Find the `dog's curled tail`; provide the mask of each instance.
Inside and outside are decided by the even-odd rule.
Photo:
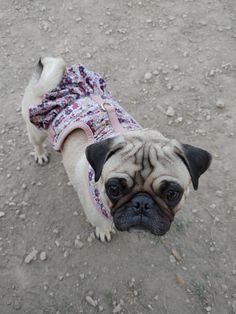
[[[61,80],[66,67],[65,61],[61,58],[60,57],[56,58],[52,57],[47,57],[43,58],[40,58],[34,72],[30,83],[33,85],[34,92],[36,96],[41,97],[46,93],[52,90],[59,84]]]

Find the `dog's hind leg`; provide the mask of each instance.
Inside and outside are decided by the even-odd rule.
[[[44,143],[47,137],[47,135],[45,132],[41,131],[31,124],[27,124],[27,126],[28,136],[31,143],[33,144],[34,148],[34,156],[35,160],[38,164],[42,165],[48,162],[49,160],[47,151],[45,147],[44,148]]]
[[[46,150],[44,146],[44,143],[47,137],[47,133],[43,130],[40,130],[33,125],[30,121],[29,116],[29,107],[33,105],[40,104],[42,100],[43,95],[48,92],[55,88],[59,83],[63,75],[65,68],[65,63],[63,59],[59,58],[46,57],[39,60],[32,77],[25,91],[24,97],[22,103],[22,114],[27,126],[27,129],[30,142],[34,145],[34,151],[35,161],[41,165],[48,162],[48,155]]]

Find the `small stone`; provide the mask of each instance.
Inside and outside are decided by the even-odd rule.
[[[207,312],[211,312],[212,308],[211,306],[208,306],[205,308]]]
[[[236,269],[233,269],[232,271],[232,275],[236,275]]]
[[[223,191],[219,190],[217,190],[215,194],[217,195],[215,196],[222,197],[223,195]]]
[[[173,68],[175,71],[179,70],[179,66],[178,65],[174,65]]]
[[[74,243],[75,247],[79,248],[80,249],[84,246],[83,241],[82,243],[79,239],[75,239]]]
[[[179,117],[174,121],[177,123],[181,123],[183,121],[183,117]]]
[[[132,288],[135,286],[135,278],[131,278],[131,279],[128,284],[129,284],[129,287]]]
[[[48,291],[49,287],[48,285],[44,285],[43,287],[44,291]]]
[[[60,242],[57,240],[55,240],[55,245],[58,247],[60,247]]]
[[[98,306],[97,305],[97,301],[92,298],[91,296],[87,295],[86,298],[87,303],[94,307]]]
[[[85,278],[85,274],[83,273],[79,275],[82,280]]]
[[[0,218],[5,216],[5,213],[2,211],[0,211]]]
[[[209,76],[213,77],[215,74],[215,70],[212,69],[211,71],[210,69]]]
[[[93,232],[92,235],[91,233],[87,240],[90,244],[91,243],[95,240],[95,236]]]
[[[171,256],[170,254],[169,259],[171,263],[175,263],[176,261],[175,257],[172,255]]]
[[[210,252],[214,252],[215,251],[215,247],[212,246],[209,248]]]
[[[38,252],[34,247],[31,252],[26,256],[24,261],[25,261],[26,264],[28,264],[32,262],[34,260],[36,260]]]
[[[102,312],[104,310],[103,306],[99,305],[98,308],[99,312]]]
[[[19,218],[22,220],[24,220],[26,217],[27,216],[23,213],[19,215]]]
[[[64,255],[64,258],[67,258],[69,256],[69,252],[67,251],[65,251],[63,255]]]
[[[40,251],[40,259],[41,261],[45,261],[47,258],[46,252],[42,251],[41,253]]]
[[[136,290],[133,291],[134,296],[138,297],[136,296],[138,296],[138,291]]]
[[[22,185],[22,189],[24,190],[28,187],[27,186],[24,182]]]
[[[146,72],[148,73],[145,73],[144,78],[147,82],[148,81],[152,78],[152,74],[150,72]]]
[[[218,99],[216,102],[216,106],[218,109],[222,109],[225,108],[225,105],[223,100],[222,99]]]
[[[169,106],[166,111],[166,115],[170,117],[173,117],[175,114],[175,109],[174,111],[173,107]]]
[[[93,56],[89,53],[86,54],[87,59],[91,59],[92,57]]]
[[[121,309],[121,304],[119,303],[113,310],[112,312],[113,314],[121,312],[122,308]]]
[[[185,57],[189,56],[189,51],[184,51],[183,56]]]
[[[184,278],[179,274],[176,274],[175,276],[177,284],[181,285],[179,286],[184,286],[185,284]]]

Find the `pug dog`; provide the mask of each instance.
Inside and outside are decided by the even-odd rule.
[[[112,96],[103,78],[98,74],[79,64],[67,67],[63,58],[46,57],[40,60],[25,91],[22,103],[22,114],[26,124],[30,141],[34,147],[35,160],[38,164],[42,165],[48,162],[48,155],[44,144],[46,137],[56,150],[61,152],[65,169],[72,184],[78,195],[88,220],[95,228],[95,234],[102,242],[111,240],[111,236],[116,230],[123,231],[128,231],[132,229],[143,229],[157,236],[164,235],[169,229],[177,211],[182,207],[189,192],[190,184],[197,190],[200,176],[209,168],[211,161],[210,153],[200,148],[179,142],[174,139],[169,139],[156,130],[145,129],[140,126],[131,115],[124,110]]]

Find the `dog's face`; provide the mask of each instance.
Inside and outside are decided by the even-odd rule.
[[[105,205],[110,209],[116,228],[122,231],[127,231],[132,228],[145,229],[156,235],[164,235],[169,229],[176,213],[182,206],[188,193],[190,182],[196,190],[198,186],[198,180],[201,174],[206,171],[210,164],[211,160],[211,155],[204,150],[185,144],[181,144],[174,140],[170,140],[166,138],[157,131],[143,130],[138,131],[128,132],[122,135],[93,144],[87,147],[86,154],[88,160],[95,172],[95,179],[97,182],[99,191]]]

